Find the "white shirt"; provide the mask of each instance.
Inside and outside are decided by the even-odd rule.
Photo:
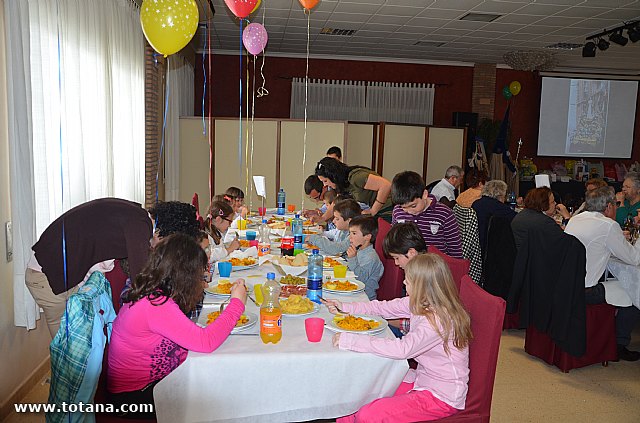
[[[434,186],[430,193],[439,201],[441,197],[445,197],[453,202],[455,199],[455,188],[447,179],[442,179],[439,183]]]
[[[613,220],[598,212],[585,211],[569,219],[565,232],[574,236],[586,247],[586,263],[587,269],[584,287],[588,288],[596,285],[606,269],[607,263],[612,254],[627,264],[640,265],[640,243],[634,246],[627,241],[619,225]]]

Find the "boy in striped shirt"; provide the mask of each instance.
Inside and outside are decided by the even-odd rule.
[[[396,175],[392,182],[391,196],[394,207],[392,215],[392,224],[408,222],[414,222],[418,227],[427,245],[432,245],[451,257],[462,258],[462,252],[461,237],[458,225],[453,212],[450,208],[436,200],[434,196],[430,195],[421,176],[415,172],[405,171]]]

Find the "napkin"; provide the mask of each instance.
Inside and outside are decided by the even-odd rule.
[[[235,250],[229,254],[228,258],[237,258],[239,259],[251,257],[256,258],[258,257],[258,254],[257,247],[253,246],[243,251],[239,250]]]

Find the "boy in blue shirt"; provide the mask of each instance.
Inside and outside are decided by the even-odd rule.
[[[370,300],[376,299],[376,291],[379,286],[379,281],[383,274],[384,270],[383,264],[373,246],[378,230],[378,225],[375,217],[366,215],[363,215],[352,218],[349,224],[349,235],[350,245],[347,250],[347,256],[348,268],[355,273],[357,279],[365,284],[365,292]]]

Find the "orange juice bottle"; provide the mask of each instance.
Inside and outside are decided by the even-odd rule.
[[[267,274],[267,281],[262,287],[263,296],[264,298],[260,310],[260,336],[264,344],[271,342],[275,344],[279,342],[282,336],[282,313],[279,302],[280,286],[275,280],[275,275],[272,271]]]

